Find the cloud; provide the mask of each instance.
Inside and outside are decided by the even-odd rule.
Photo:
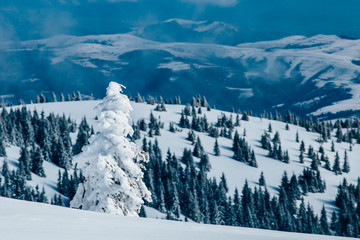
[[[14,41],[16,37],[16,35],[15,28],[9,23],[8,19],[6,19],[1,13],[0,16],[0,42],[9,41]]]
[[[111,3],[124,2],[138,2],[138,0],[86,0],[89,2],[102,2],[102,1]]]
[[[236,5],[238,2],[238,0],[183,0],[181,1],[195,4],[207,4],[216,5],[224,7],[228,7]]]
[[[136,2],[139,0],[106,0],[109,2]]]
[[[138,2],[138,0],[57,0],[57,2],[63,5],[80,5],[85,2],[91,3],[104,2],[114,3],[121,2]]]

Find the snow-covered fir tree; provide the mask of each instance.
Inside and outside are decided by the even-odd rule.
[[[215,155],[216,156],[220,156],[220,150],[219,145],[217,140],[216,138],[214,146],[213,151]]]
[[[148,162],[148,155],[144,152],[134,143],[130,142],[126,137],[133,134],[133,130],[129,123],[130,117],[129,113],[132,109],[129,100],[126,95],[121,94],[123,86],[114,82],[110,82],[106,95],[102,103],[97,106],[98,126],[99,133],[93,136],[89,140],[90,144],[86,146],[76,160],[82,170],[84,181],[80,184],[74,197],[70,204],[74,208],[82,209],[128,216],[138,216],[143,200],[151,201],[151,194],[143,182],[142,162]]]

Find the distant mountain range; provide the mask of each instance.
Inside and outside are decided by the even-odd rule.
[[[134,34],[140,37],[156,41],[165,42],[182,42],[205,43],[213,43],[229,45],[234,45],[240,41],[241,37],[240,33],[237,27],[231,25],[223,22],[211,21],[193,21],[181,19],[170,19],[159,23],[152,24],[134,31]]]
[[[92,94],[96,97],[103,97],[103,90],[110,81],[118,81],[129,87],[133,96],[139,91],[142,95],[162,96],[167,98],[179,95],[187,100],[197,93],[207,96],[209,102],[219,108],[228,110],[232,108],[260,112],[264,110],[292,111],[302,114],[312,114],[317,116],[325,114],[329,117],[351,115],[360,110],[359,98],[360,94],[359,75],[360,71],[360,40],[352,40],[330,35],[319,35],[311,37],[293,36],[274,41],[241,44],[233,46],[228,45],[230,40],[238,34],[237,28],[225,23],[201,21],[197,22],[179,19],[172,19],[143,28],[134,30],[131,34],[76,36],[63,35],[47,39],[12,43],[1,43],[0,48],[0,79],[2,86],[0,93],[6,97],[14,95],[15,99],[33,99],[38,92],[70,92],[78,90],[85,94]]]

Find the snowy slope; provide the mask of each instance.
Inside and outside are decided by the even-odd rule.
[[[65,169],[60,168],[54,164],[46,161],[43,162],[43,167],[47,177],[40,177],[33,173],[31,173],[32,181],[27,181],[28,185],[34,188],[38,185],[41,192],[43,187],[49,202],[53,198],[55,194],[59,194],[57,190],[57,182],[59,169],[63,173]],[[15,146],[8,146],[6,149],[7,153],[7,157],[0,157],[0,166],[2,167],[3,162],[6,158],[10,171],[18,169],[19,162],[18,160],[20,156],[20,148]],[[63,201],[67,201],[67,197],[62,197]]]
[[[233,194],[235,188],[242,189],[245,179],[247,179],[251,187],[258,186],[258,180],[261,172],[263,170],[269,192],[274,195],[278,195],[278,188],[284,170],[291,176],[293,172],[298,175],[303,171],[304,167],[310,167],[311,159],[305,158],[305,164],[299,164],[299,148],[300,144],[295,141],[296,132],[298,131],[300,140],[304,140],[306,144],[306,150],[310,144],[317,151],[320,145],[316,140],[319,136],[318,134],[306,131],[305,129],[294,125],[290,125],[290,130],[285,130],[285,123],[272,120],[251,117],[249,122],[241,121],[241,126],[236,128],[241,136],[245,128],[246,130],[246,139],[255,152],[259,168],[254,168],[232,159],[233,153],[231,150],[232,141],[225,138],[219,138],[219,142],[221,154],[219,157],[213,155],[214,138],[209,137],[206,133],[200,133],[196,132],[200,137],[204,149],[209,155],[212,168],[209,174],[219,179],[224,171],[230,189],[229,194]],[[143,118],[148,121],[151,110],[156,117],[160,117],[165,126],[161,131],[161,136],[157,137],[160,146],[164,157],[168,147],[178,157],[182,156],[184,147],[194,149],[190,142],[186,140],[188,130],[184,128],[182,132],[173,133],[169,131],[169,125],[171,122],[177,124],[180,118],[180,113],[184,106],[178,105],[166,105],[167,112],[159,112],[153,111],[156,106],[140,103],[132,103],[134,110],[131,115],[135,122],[139,119]],[[349,173],[337,176],[332,172],[320,167],[321,176],[326,182],[327,187],[325,193],[310,193],[303,198],[313,205],[318,215],[324,203],[329,215],[335,210],[334,201],[339,183],[346,177],[349,183],[356,183],[359,176],[360,163],[357,158],[360,153],[360,144],[354,144],[352,152],[348,151],[349,162],[351,169]],[[61,114],[64,113],[79,122],[83,116],[87,117],[88,123],[96,128],[95,113],[93,109],[100,101],[81,101],[79,102],[63,102],[39,104],[27,105],[28,109],[36,109],[48,113],[53,112]],[[290,164],[286,164],[282,162],[267,157],[268,151],[261,148],[259,141],[264,131],[267,129],[270,122],[273,130],[272,137],[277,130],[280,135],[283,150],[288,150],[290,157]],[[207,111],[203,107],[203,114],[206,114],[209,123],[215,123],[219,115],[223,112],[218,110]],[[349,149],[348,143],[335,143],[335,148],[339,153],[342,165],[343,161],[344,151]],[[331,140],[323,145],[332,167],[335,153],[330,151],[331,145]],[[224,112],[228,117],[231,113]],[[141,135],[147,135],[143,131]],[[137,143],[141,146],[141,140]]]
[[[270,73],[279,64],[279,60],[283,60],[290,65],[285,74],[290,77],[296,67],[303,78],[302,83],[309,81],[313,81],[317,87],[321,88],[326,84],[330,83],[340,87],[348,88],[353,98],[339,102],[333,105],[320,108],[311,113],[317,115],[328,112],[335,113],[344,110],[359,110],[360,87],[357,81],[359,73],[359,66],[358,61],[360,57],[360,40],[354,40],[342,39],[336,36],[319,35],[308,38],[301,36],[292,36],[276,41],[240,44],[239,47],[244,48],[255,48],[260,52],[248,52],[247,58],[255,58],[267,61],[267,66],[264,73]]]
[[[185,42],[157,42],[129,34],[116,34],[118,35],[60,36],[47,39],[27,41],[14,46],[3,43],[0,47],[6,61],[10,63],[15,56],[19,65],[2,66],[6,70],[0,77],[5,80],[14,79],[10,82],[6,82],[0,94],[13,94],[16,80],[17,97],[27,99],[36,91],[73,91],[80,90],[85,94],[94,93],[95,97],[103,97],[103,90],[110,80],[121,79],[134,95],[138,91],[144,94],[158,95],[168,98],[181,94],[185,100],[198,93],[207,96],[210,103],[225,109],[232,107],[257,111],[276,109],[283,111],[290,109],[305,114],[318,115],[332,113],[353,114],[360,110],[359,100],[360,92],[359,82],[360,66],[360,40],[343,39],[336,36],[319,35],[311,37],[293,36],[274,41],[241,44],[236,46]],[[172,19],[162,24],[177,24],[183,29],[192,28],[194,32],[217,32],[219,27],[225,27],[220,23],[194,22],[178,19]],[[18,66],[22,67],[14,74],[10,71]],[[64,86],[63,81],[71,83]]]
[[[113,240],[122,239],[141,240],[145,239],[149,240],[188,239],[206,240],[233,239],[260,240],[266,239],[271,240],[286,240],[290,239],[294,240],[313,239],[321,240],[330,239],[350,239],[348,238],[291,233],[245,228],[220,226],[160,220],[116,216],[112,215],[98,213],[65,208],[48,205],[3,198],[0,198],[0,233],[1,239],[14,240],[46,240],[50,239],[57,240],[67,239],[86,240],[97,240],[102,239]]]

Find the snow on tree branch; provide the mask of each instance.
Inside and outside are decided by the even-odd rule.
[[[127,136],[133,134],[133,130],[129,122],[131,119],[129,114],[132,109],[130,102],[126,95],[121,94],[123,86],[114,82],[110,82],[106,96],[100,104],[96,108],[98,119],[98,133],[92,136],[89,140],[90,144],[84,147],[83,152],[76,157],[75,161],[83,171],[84,181],[77,190],[76,194],[71,202],[71,207],[81,209],[122,215],[127,216],[137,216],[144,199],[151,202],[151,194],[146,187],[143,181],[142,162],[148,162],[148,154],[142,151],[135,143],[129,142]]]

